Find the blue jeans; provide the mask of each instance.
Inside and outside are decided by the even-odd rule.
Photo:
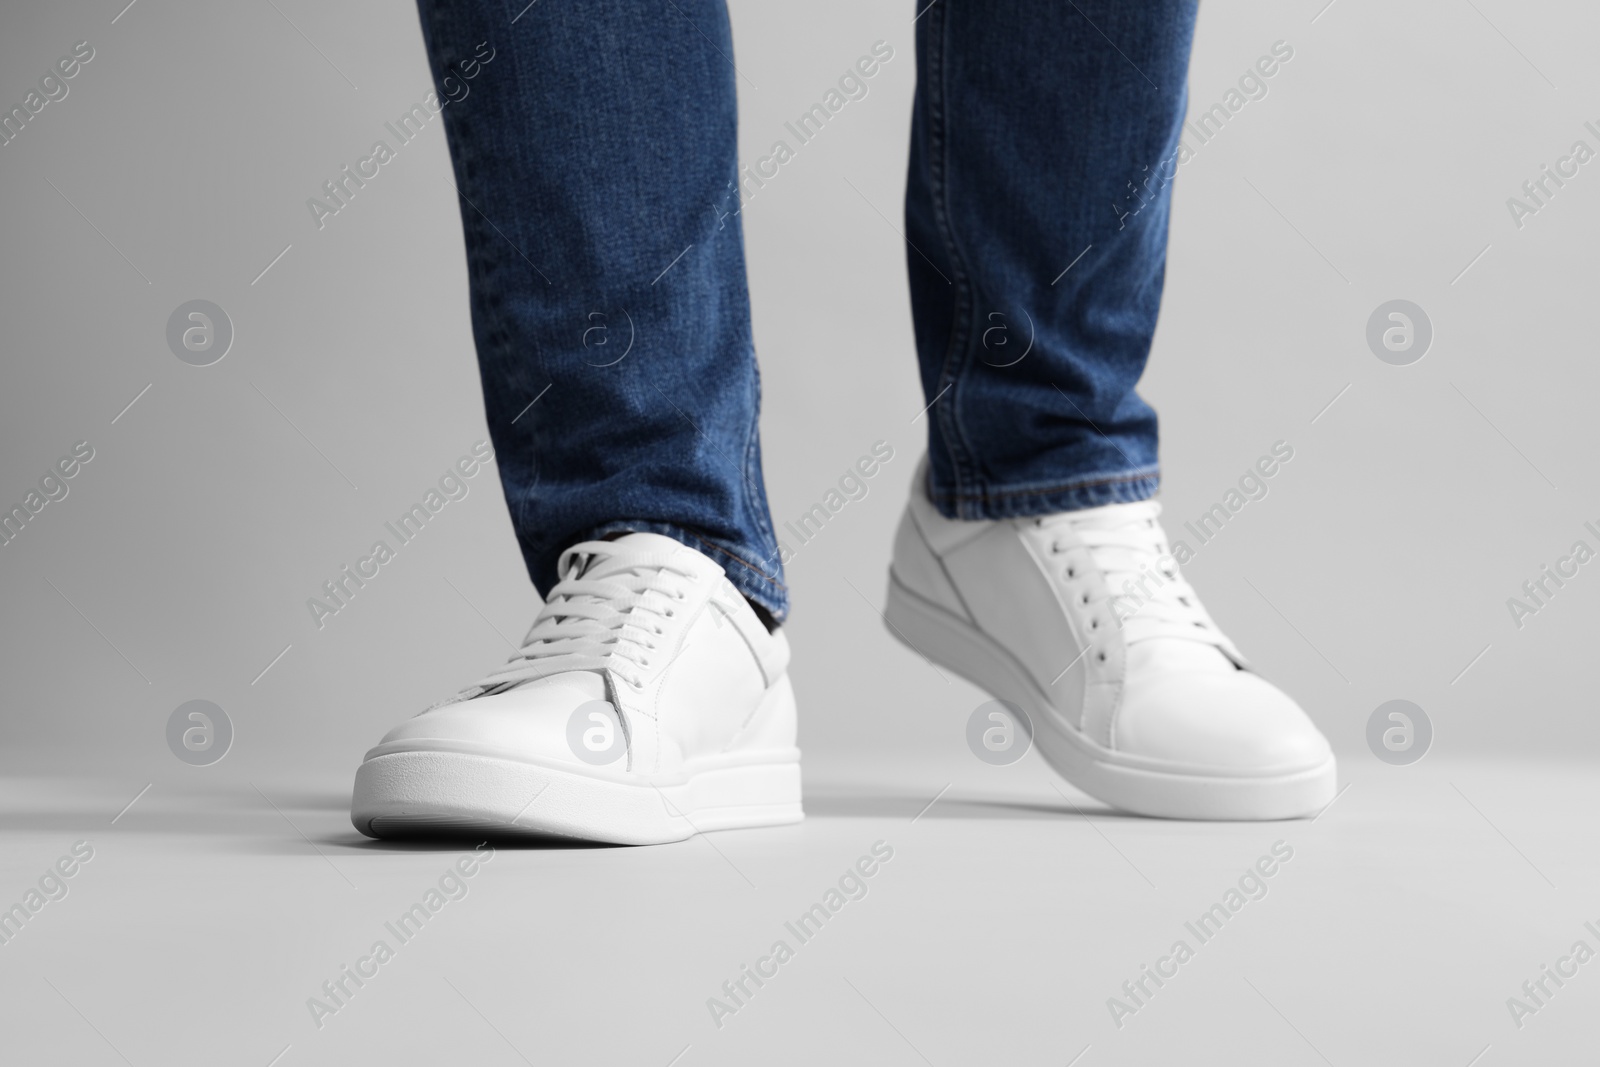
[[[744,595],[780,621],[788,611],[787,589],[763,485],[757,423],[761,387],[752,341],[738,198],[759,179],[738,165],[731,35],[724,0],[544,0],[534,5],[418,0],[460,193],[475,334],[486,408],[510,512],[531,576],[543,595],[554,584],[557,555],[572,542],[629,529],[665,533],[715,558]],[[1135,393],[1156,323],[1164,273],[1170,179],[1176,168],[1195,0],[920,0],[914,35],[918,68],[905,218],[912,310],[928,419],[931,499],[944,515],[966,519],[1028,516],[1146,498],[1158,487],[1156,413]],[[898,53],[890,40],[862,55],[861,78]]]

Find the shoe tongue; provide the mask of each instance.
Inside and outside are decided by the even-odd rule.
[[[1161,510],[1160,502],[1152,500],[1136,501],[1110,504],[1056,513],[1043,517],[1043,525],[1064,525],[1105,529],[1157,519]]]
[[[615,550],[608,554],[594,556],[579,576],[586,578],[601,578],[639,566],[672,561],[674,565],[700,573],[711,571],[721,575],[722,569],[701,553],[670,537],[648,532],[636,532],[623,535],[610,542]]]
[[[629,532],[615,539],[613,543],[642,549],[647,551],[662,552],[670,554],[688,548],[682,542],[667,536],[650,532]]]

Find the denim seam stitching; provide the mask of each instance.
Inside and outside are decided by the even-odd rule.
[[[479,232],[479,239],[466,241],[469,277],[474,282],[473,293],[481,301],[490,330],[490,344],[503,358],[509,355],[514,341],[504,313],[504,302],[497,288],[490,284],[490,249],[498,247],[487,240],[486,221],[474,208],[473,228]],[[471,176],[476,162],[469,138],[462,138],[458,177],[463,185],[471,186]],[[527,498],[525,494],[517,503],[514,524],[518,541],[526,545],[529,540],[521,533],[526,527]],[[527,430],[530,454],[536,457],[538,453],[536,421],[530,419]],[[465,200],[464,196],[458,196],[457,208],[459,212]]]
[[[951,334],[941,366],[940,387],[935,400],[948,388],[951,395],[947,408],[934,413],[944,431],[944,443],[951,457],[958,492],[976,479],[972,477],[974,452],[958,412],[962,395],[961,372],[964,368],[972,293],[966,266],[949,220],[948,154],[949,150],[946,76],[947,72],[947,23],[944,9],[929,10],[930,23],[927,29],[930,66],[929,135],[930,199],[937,228],[948,256],[956,294],[952,314]]]
[[[515,522],[516,530],[521,531],[527,527],[527,511],[532,490],[536,488],[542,473],[538,459],[540,452],[538,444],[538,418],[530,418],[526,432],[528,436],[528,455],[532,458],[535,469],[535,482],[519,501]],[[523,50],[513,48],[509,49],[512,66],[512,77],[515,84],[523,84],[526,80],[523,76],[524,64]],[[553,386],[554,378],[544,366],[543,355],[539,350],[536,339],[530,338],[535,357],[534,363]],[[504,350],[509,352],[512,343],[509,330],[503,330],[504,319],[496,317],[496,326],[505,336]],[[475,205],[468,205],[473,207],[479,230],[492,226],[487,216],[477,210]],[[499,245],[487,239],[488,235],[484,233],[484,239],[473,243],[480,247],[493,247],[498,249]],[[521,248],[513,243],[512,248],[517,249],[520,258],[527,259],[521,252]],[[503,1],[501,5],[503,13],[509,13]],[[507,237],[504,242],[511,243]],[[523,539],[519,532],[519,540]]]
[[[760,367],[752,344],[747,350],[752,366],[751,402],[744,462],[744,476],[747,488],[752,490],[751,509],[759,530],[766,538],[762,548],[776,547],[776,537],[771,520],[769,503],[766,499],[764,480],[758,484],[751,472],[760,475],[759,466],[755,461],[755,453],[759,440],[759,418],[761,399]]]

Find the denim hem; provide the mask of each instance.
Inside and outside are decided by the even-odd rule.
[[[992,520],[1040,516],[1119,503],[1129,503],[1149,499],[1157,493],[1160,481],[1158,467],[1148,467],[1129,472],[1086,476],[1062,483],[1009,486],[989,486],[974,492],[942,491],[928,485],[928,497],[937,510],[947,518],[963,520]]]
[[[630,532],[648,532],[670,537],[689,547],[701,552],[723,567],[729,580],[742,595],[760,605],[779,623],[784,622],[789,610],[788,590],[785,584],[764,571],[758,561],[753,561],[729,542],[708,537],[690,528],[662,522],[618,520],[592,529],[582,539],[599,539],[613,533]]]

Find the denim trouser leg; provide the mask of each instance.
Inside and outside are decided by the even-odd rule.
[[[573,541],[627,528],[663,532],[712,555],[744,594],[781,619],[788,600],[763,488],[756,428],[760,389],[751,343],[737,188],[735,74],[723,0],[680,0],[659,6],[630,0],[548,0],[529,6],[418,0],[459,186],[486,412],[515,529],[536,586],[549,591],[559,551]],[[933,499],[946,514],[972,519],[1036,514],[1150,496],[1157,484],[1155,414],[1135,393],[1156,322],[1164,264],[1167,212],[1195,9],[1193,1],[934,0],[916,21],[919,70],[906,209],[913,315],[929,417]]]
[[[1133,389],[1144,367],[1157,317],[1164,273],[1170,179],[1175,168],[1196,3],[1191,0],[939,0],[922,3],[917,26],[918,73],[906,211],[909,271],[920,366],[929,413],[931,496],[944,515],[969,519],[1033,515],[1147,498],[1158,483],[1156,415]]]
[[[441,100],[461,204],[471,290],[471,306],[487,416],[513,524],[533,580],[543,595],[555,583],[558,553],[574,541],[626,529],[661,532],[698,548],[722,565],[738,589],[781,620],[788,605],[761,475],[757,427],[759,383],[752,345],[737,194],[736,102],[731,37],[723,0],[546,0],[535,5],[419,0],[422,26]]]

